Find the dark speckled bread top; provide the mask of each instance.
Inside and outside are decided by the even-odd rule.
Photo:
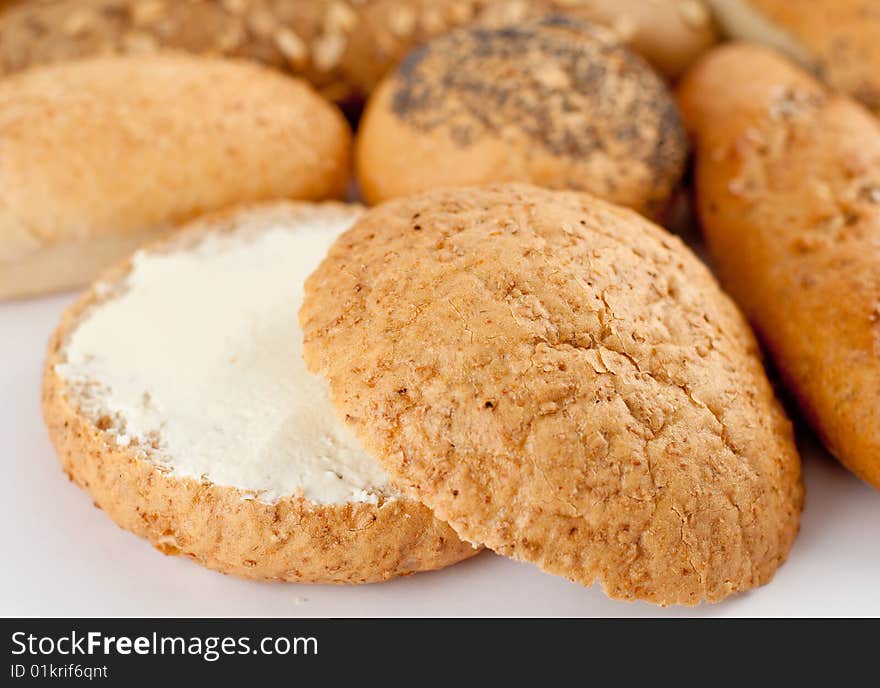
[[[642,160],[654,155],[660,165],[678,166],[683,136],[676,109],[670,98],[657,98],[657,78],[638,56],[623,48],[607,31],[556,15],[536,24],[494,30],[483,28],[455,32],[413,52],[398,69],[392,101],[393,112],[410,126],[427,131],[448,125],[456,142],[464,146],[486,133],[499,134],[510,122],[518,125],[530,137],[555,154],[574,157],[588,155],[602,147],[609,134],[614,142],[627,146],[629,155]],[[619,121],[618,99],[602,97],[613,94],[622,86],[632,88],[626,112],[630,119]],[[671,136],[654,137],[634,124],[644,119],[669,128]]]
[[[436,186],[509,180],[531,181],[548,187],[584,189],[653,215],[663,207],[680,176],[686,154],[686,139],[676,107],[660,78],[645,63],[603,28],[561,16],[552,16],[538,21],[497,29],[478,27],[452,32],[414,51],[385,83],[371,103],[362,129],[359,164],[366,197],[373,202]],[[491,165],[468,165],[463,158],[497,158]],[[412,155],[412,142],[420,138],[424,155]],[[464,164],[448,164],[453,158]]]

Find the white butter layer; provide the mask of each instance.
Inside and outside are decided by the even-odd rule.
[[[302,334],[297,317],[303,296],[303,281],[318,265],[332,242],[353,220],[334,213],[327,218],[306,220],[293,227],[278,226],[259,231],[208,234],[193,248],[166,254],[138,252],[121,294],[93,309],[79,325],[66,346],[66,362],[57,366],[58,373],[80,391],[78,400],[84,412],[111,425],[108,431],[118,444],[134,448],[141,456],[165,465],[174,474],[239,488],[268,503],[296,493],[315,503],[377,502],[377,495],[394,496],[385,473],[364,451],[334,412],[325,382],[308,372],[302,359]]]

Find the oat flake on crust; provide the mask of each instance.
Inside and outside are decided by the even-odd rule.
[[[764,374],[756,344],[744,320],[704,266],[677,239],[633,213],[578,193],[545,191],[521,184],[477,189],[444,190],[380,205],[339,238],[318,270],[308,279],[302,312],[307,364],[328,378],[336,405],[361,439],[409,495],[421,500],[464,538],[586,585],[599,580],[610,596],[666,604],[697,604],[766,583],[787,555],[797,531],[803,496],[799,462],[790,427]]]

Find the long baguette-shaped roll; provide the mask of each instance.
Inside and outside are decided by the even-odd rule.
[[[243,203],[287,198],[313,200],[342,196],[348,183],[351,133],[341,113],[303,82],[251,63],[174,54],[145,57],[97,58],[30,70],[0,81],[0,298],[32,295],[81,285],[145,240],[199,214]]]
[[[742,44],[716,49],[687,76],[680,89],[680,105],[696,146],[696,180],[699,214],[710,251],[724,283],[755,326],[803,410],[832,453],[859,477],[880,489],[880,124],[860,104],[829,92],[806,73],[768,49]]]

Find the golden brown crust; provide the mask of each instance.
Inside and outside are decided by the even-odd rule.
[[[199,214],[240,203],[289,198],[316,200],[343,195],[348,184],[351,132],[339,111],[316,95],[307,84],[243,61],[227,61],[177,54],[137,58],[100,58],[37,69],[0,81],[0,139],[4,144],[0,162],[0,267],[35,260],[42,249],[71,243],[73,250],[93,238],[109,249],[117,237],[121,251],[131,246],[130,237],[164,231]],[[64,287],[74,286],[94,277],[92,264],[76,265]],[[44,275],[34,274],[34,284],[42,283]],[[125,255],[111,252],[111,262]]]
[[[580,21],[557,16],[502,29],[471,28],[454,31],[414,51],[380,87],[369,103],[357,140],[357,169],[363,195],[371,203],[441,187],[509,181],[531,182],[545,187],[581,189],[655,216],[664,208],[682,173],[686,155],[686,140],[674,101],[662,82],[642,60],[625,48],[608,31]]]
[[[817,81],[775,53],[755,46],[738,45],[715,50],[685,79],[679,98],[697,147],[696,183],[698,205],[705,235],[723,282],[751,319],[800,404],[830,450],[858,476],[880,488],[880,125],[864,108],[847,98],[831,95]]]
[[[797,531],[802,499],[800,465],[789,424],[765,376],[754,339],[741,315],[702,264],[679,240],[635,214],[584,194],[543,190],[523,185],[501,185],[482,189],[453,189],[386,203],[371,210],[339,238],[318,270],[308,279],[302,313],[306,364],[329,379],[333,400],[363,443],[410,495],[426,503],[464,538],[588,585],[599,579],[610,596],[671,605],[717,600],[767,582],[786,557]]]
[[[326,97],[340,103],[361,103],[385,74],[413,48],[450,29],[475,21],[491,24],[514,23],[548,10],[578,14],[616,29],[669,76],[679,72],[715,38],[698,0],[673,0],[645,5],[641,0],[611,1],[575,0],[260,0],[35,0],[0,11],[0,73],[12,73],[34,65],[108,53],[141,54],[169,48],[211,55],[251,58],[306,78]]]
[[[880,8],[875,0],[810,0],[806,2],[793,2],[789,0],[713,0],[713,5],[717,8],[722,19],[733,9],[749,12],[758,23],[766,22],[768,28],[781,34],[783,39],[773,47],[780,47],[808,67],[815,70],[828,84],[858,99],[875,111],[880,110],[880,51],[876,48],[880,42]],[[755,33],[753,25],[735,20],[743,15],[734,15],[733,20],[724,22],[725,29],[737,39],[762,41],[767,35],[766,30]]]
[[[449,527],[435,519],[426,507],[405,499],[387,499],[374,504],[317,505],[298,497],[284,498],[271,505],[249,498],[242,490],[171,476],[150,460],[136,456],[134,447],[122,449],[81,410],[68,384],[57,373],[54,366],[64,360],[64,345],[83,313],[101,302],[97,290],[91,289],[68,310],[50,342],[44,373],[42,402],[44,418],[64,471],[120,526],[145,538],[163,553],[184,555],[209,568],[249,578],[285,581],[340,583],[373,582],[449,565],[475,554],[476,550],[460,541]],[[205,232],[226,231],[283,219],[293,223],[312,213],[336,212],[332,206],[311,206],[307,204],[278,204],[226,213],[200,222],[150,249],[168,252]],[[113,286],[131,269],[127,262],[107,273],[101,282]]]

